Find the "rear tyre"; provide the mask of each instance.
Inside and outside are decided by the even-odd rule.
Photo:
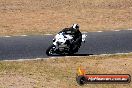
[[[52,56],[54,53],[54,47],[56,46],[52,45],[51,46],[50,45],[46,51],[47,56]]]

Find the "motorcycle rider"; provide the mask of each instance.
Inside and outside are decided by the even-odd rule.
[[[73,36],[73,40],[75,40],[71,43],[71,47],[76,44],[79,44],[79,48],[81,46],[82,38],[82,34],[79,29],[79,25],[78,24],[74,24],[69,28],[65,28],[61,31],[58,33],[62,33],[63,31],[64,34],[68,34]]]

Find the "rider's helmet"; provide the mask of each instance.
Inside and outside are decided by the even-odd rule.
[[[72,27],[74,30],[79,30],[79,25],[77,24],[73,24]]]

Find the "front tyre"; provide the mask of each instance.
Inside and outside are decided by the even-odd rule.
[[[54,54],[54,50],[55,46],[53,45],[51,45],[51,47],[50,45],[46,51],[47,56],[52,56]]]

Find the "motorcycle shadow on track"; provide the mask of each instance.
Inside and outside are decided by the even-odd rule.
[[[61,55],[55,54],[57,55],[51,55],[54,56],[86,56],[95,55],[93,54],[78,54],[66,55]]]

